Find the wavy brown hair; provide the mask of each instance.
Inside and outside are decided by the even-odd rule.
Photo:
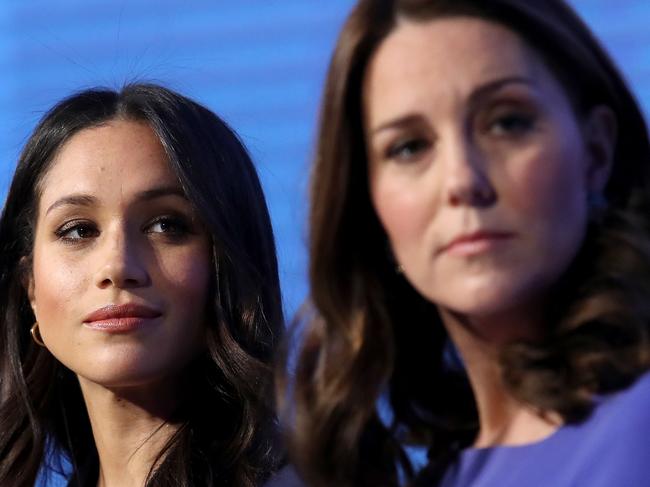
[[[21,278],[30,271],[40,185],[58,150],[79,131],[118,119],[147,122],[165,148],[169,164],[212,238],[212,275],[205,350],[185,371],[187,393],[173,419],[181,425],[159,456],[149,476],[146,486],[257,486],[276,468],[280,458],[273,407],[272,360],[284,326],[274,240],[266,203],[253,163],[235,133],[211,111],[183,96],[153,84],[131,84],[120,90],[89,89],[64,100],[46,114],[30,137],[18,163],[0,222],[0,485],[10,487],[33,485],[42,464],[56,468],[55,458],[66,455],[73,468],[70,486],[96,485],[98,458],[81,392],[75,375],[29,337],[34,319]]]
[[[313,486],[398,486],[401,476],[431,485],[459,449],[470,444],[477,433],[478,421],[474,399],[462,367],[450,367],[448,338],[434,305],[426,300],[398,273],[387,249],[387,237],[373,209],[369,193],[366,150],[362,125],[362,80],[371,55],[400,19],[418,22],[444,16],[472,16],[496,22],[515,32],[540,55],[569,95],[578,118],[597,105],[609,106],[617,118],[619,136],[615,149],[613,170],[605,192],[609,205],[590,222],[582,250],[555,290],[547,311],[548,333],[538,343],[515,343],[502,352],[504,378],[513,395],[539,409],[558,412],[568,423],[583,420],[591,411],[593,394],[623,389],[650,366],[650,149],[646,125],[634,98],[611,60],[580,18],[561,0],[360,0],[342,30],[332,58],[325,87],[312,180],[309,243],[311,296],[296,358],[295,374],[284,387],[289,398],[281,408],[290,427],[289,442],[291,455],[304,476]],[[429,463],[417,480],[402,447],[405,440],[429,447]],[[387,397],[394,419],[388,424],[381,420],[377,405],[380,398]]]

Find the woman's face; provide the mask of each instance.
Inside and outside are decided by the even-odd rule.
[[[162,146],[148,124],[132,121],[114,120],[102,126],[86,129],[73,136],[60,150],[42,181],[33,252],[33,270],[29,286],[29,296],[44,342],[53,355],[82,379],[110,387],[138,386],[173,377],[202,348],[211,265],[209,236],[202,226],[169,166]]]
[[[420,293],[443,309],[475,317],[487,317],[538,301],[575,258],[585,234],[588,215],[588,193],[602,191],[608,175],[610,147],[606,136],[610,112],[599,108],[580,120],[576,117],[566,93],[537,54],[508,29],[477,18],[455,17],[416,23],[403,21],[379,46],[368,67],[363,87],[364,117],[372,203],[390,241],[394,253],[406,277]]]

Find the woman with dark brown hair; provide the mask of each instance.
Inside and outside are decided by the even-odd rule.
[[[119,90],[86,90],[62,101],[46,114],[31,136],[20,158],[0,221],[0,307],[2,314],[0,377],[0,486],[13,487],[33,486],[39,472],[44,483],[63,457],[71,467],[68,486],[85,486],[260,486],[276,471],[283,457],[278,445],[272,397],[272,359],[284,326],[274,241],[267,208],[253,163],[234,132],[211,111],[183,96],[157,85],[133,84]]]
[[[650,374],[650,154],[647,129],[640,110],[614,65],[583,23],[563,0],[360,0],[339,37],[326,82],[312,185],[310,244],[311,317],[304,330],[284,412],[290,428],[290,450],[301,473],[314,486],[391,486],[401,484],[456,486],[643,485],[650,476]],[[403,448],[410,444],[428,447],[428,466],[416,473]]]

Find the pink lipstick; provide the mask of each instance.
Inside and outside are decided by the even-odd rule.
[[[514,237],[514,235],[509,232],[485,231],[478,231],[470,233],[463,234],[453,239],[442,247],[438,252],[460,257],[466,257],[480,254],[489,251],[501,243]]]
[[[84,325],[92,329],[114,333],[124,333],[138,329],[161,316],[163,314],[158,310],[144,305],[133,303],[127,303],[118,305],[111,304],[98,309],[87,316],[84,320]]]

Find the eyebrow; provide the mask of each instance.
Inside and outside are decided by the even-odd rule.
[[[500,78],[483,84],[470,94],[468,101],[469,106],[476,105],[483,98],[509,84],[523,84],[530,85],[534,83],[532,79],[520,76],[511,76],[504,78]],[[371,130],[371,136],[375,135],[379,132],[390,129],[394,129],[406,126],[411,125],[421,120],[421,116],[417,114],[409,114],[396,118],[383,123]]]
[[[97,205],[98,200],[95,196],[83,193],[78,193],[65,196],[57,200],[47,208],[45,215],[49,214],[54,209],[65,206],[74,206],[91,207]],[[177,196],[187,201],[187,197],[181,188],[174,186],[159,186],[137,193],[135,197],[135,202],[142,202],[169,196]]]
[[[478,88],[469,96],[469,105],[475,105],[490,94],[501,89],[506,85],[513,84],[520,84],[531,85],[535,82],[530,78],[519,76],[512,76],[499,79],[486,83]]]

